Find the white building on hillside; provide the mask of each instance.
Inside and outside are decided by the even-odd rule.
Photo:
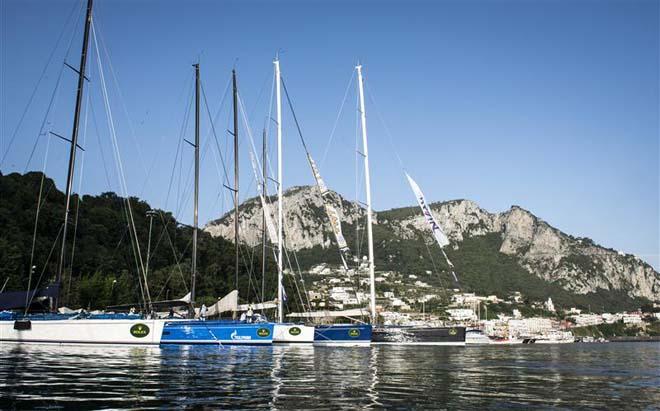
[[[472,309],[460,308],[454,308],[452,309],[447,309],[446,311],[449,315],[450,319],[454,321],[477,321],[477,316]]]

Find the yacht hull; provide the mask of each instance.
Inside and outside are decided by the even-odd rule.
[[[373,336],[372,340],[374,344],[409,345],[442,345],[461,346],[465,345],[466,339],[465,327],[417,327],[395,326],[388,326],[373,329]]]
[[[372,336],[372,326],[369,324],[334,324],[330,325],[316,325],[314,331],[314,345],[339,346],[367,346],[371,344]]]
[[[309,326],[294,324],[278,324],[280,323],[274,325],[274,330],[273,343],[283,343],[287,344],[296,343],[308,343],[310,344],[314,342],[314,333],[315,329],[313,326]]]
[[[52,344],[108,344],[147,345],[159,345],[165,321],[161,320],[128,319],[124,320],[114,319],[65,319],[61,320],[6,320],[0,321],[0,343],[29,343]]]
[[[176,321],[166,322],[163,331],[160,343],[163,345],[170,344],[181,344],[185,345],[204,344],[241,345],[265,345],[272,344],[274,332],[274,323],[246,323],[230,321],[207,321],[191,320],[189,321]]]

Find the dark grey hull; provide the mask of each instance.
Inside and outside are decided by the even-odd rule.
[[[384,327],[374,327],[372,335],[372,343],[383,344],[414,345],[465,345],[465,327],[416,327],[394,326],[386,326]]]

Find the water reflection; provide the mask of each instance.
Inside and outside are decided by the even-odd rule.
[[[640,343],[622,344],[495,347],[413,347],[379,346],[368,348],[315,347],[310,345],[290,345],[258,347],[208,346],[149,348],[140,347],[34,346],[0,345],[0,408],[117,408],[201,408],[334,409],[385,408],[406,409],[412,407],[460,409],[514,407],[607,408],[650,408],[660,403],[660,345]]]

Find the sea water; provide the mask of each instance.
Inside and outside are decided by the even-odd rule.
[[[660,343],[610,343],[606,344],[587,344],[451,347],[380,346],[362,347],[317,347],[306,345],[248,347],[234,346],[175,346],[160,348],[89,346],[21,346],[3,343],[0,347],[0,409],[125,409],[172,408],[243,409],[256,407],[270,409],[362,409],[366,408],[423,409],[585,408],[594,409],[654,409],[660,406]]]

